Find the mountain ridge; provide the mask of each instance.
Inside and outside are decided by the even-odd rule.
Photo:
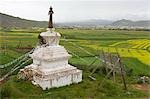
[[[88,20],[81,21],[71,22],[67,22],[57,23],[53,25],[56,27],[61,27],[65,26],[69,27],[76,26],[86,27],[99,26],[104,26],[108,27],[106,26],[117,27],[138,27],[149,28],[150,26],[150,20],[143,20],[135,21],[124,19],[119,20],[115,21],[108,20],[98,19],[92,19]],[[0,27],[9,27],[7,28],[11,27],[24,28],[30,28],[35,27],[46,28],[48,26],[48,22],[46,21],[41,21],[31,20],[25,19],[18,17],[16,17],[9,15],[1,13],[0,14]]]
[[[1,13],[0,14],[0,26],[3,27],[16,27],[21,28],[36,27],[47,27],[48,22],[44,21],[38,21],[25,19],[18,17],[16,17],[9,15]]]
[[[147,26],[150,26],[150,20],[143,20],[135,21],[123,19],[121,20],[116,21],[111,24],[113,26],[145,26],[143,27]]]

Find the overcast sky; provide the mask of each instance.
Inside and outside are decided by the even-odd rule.
[[[150,0],[0,0],[0,12],[15,16],[27,19],[43,21],[48,21],[48,14],[49,8],[52,4],[54,12],[54,21],[57,22],[63,22],[76,21],[92,19],[97,19],[116,20],[122,19],[141,20],[150,20]]]

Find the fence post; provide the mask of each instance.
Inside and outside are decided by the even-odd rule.
[[[127,90],[127,88],[124,75],[124,71],[122,65],[120,56],[118,54],[119,64],[121,70],[121,74],[124,86],[125,90]]]
[[[113,64],[112,60],[112,56],[113,55],[109,54],[110,58],[110,63],[111,63],[113,70],[113,79],[115,83],[115,67],[116,66],[112,65]]]

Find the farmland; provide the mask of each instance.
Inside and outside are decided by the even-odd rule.
[[[83,82],[77,85],[73,85],[56,89],[51,89],[47,91],[42,92],[40,88],[35,87],[27,81],[17,81],[16,74],[15,72],[10,78],[3,86],[10,86],[11,90],[15,93],[10,97],[14,98],[15,97],[20,97],[29,98],[25,95],[31,96],[33,98],[37,98],[38,94],[42,94],[38,97],[44,97],[49,98],[47,97],[56,98],[63,97],[68,99],[73,98],[99,98],[122,97],[126,98],[147,97],[148,93],[134,89],[129,87],[129,91],[133,94],[127,95],[121,87],[121,81],[118,76],[118,81],[115,85],[109,78],[104,85],[103,88],[99,88],[99,82],[103,80],[104,75],[99,76],[98,72],[94,76],[99,80],[92,81],[88,78],[89,72],[86,68],[94,59],[93,56],[80,49],[81,47],[96,56],[100,55],[100,52],[103,51],[109,53],[118,53],[122,58],[122,60],[125,65],[127,69],[133,69],[133,73],[131,77],[128,77],[129,81],[126,81],[130,84],[136,83],[135,78],[141,75],[145,75],[150,76],[150,60],[149,62],[150,56],[150,36],[149,38],[150,33],[147,31],[139,31],[117,30],[85,30],[63,29],[56,29],[57,32],[61,33],[62,37],[61,36],[60,44],[64,46],[67,50],[73,52],[72,57],[68,62],[72,64],[83,70]],[[0,55],[0,64],[5,64],[13,60],[29,51],[34,47],[35,47],[38,41],[37,37],[39,33],[44,30],[12,30],[8,31],[0,31],[0,44],[1,48]],[[75,54],[80,57],[87,62],[82,61],[77,57],[73,55]],[[95,64],[98,64],[98,60]],[[22,87],[25,86],[27,87]]]

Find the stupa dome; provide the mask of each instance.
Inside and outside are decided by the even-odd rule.
[[[48,31],[44,32],[43,32],[39,35],[45,39],[47,44],[51,46],[55,45],[59,45],[60,36],[62,36],[57,32],[53,31],[49,29]]]

